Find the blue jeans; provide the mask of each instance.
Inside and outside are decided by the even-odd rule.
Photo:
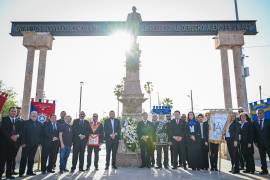
[[[68,159],[71,149],[71,147],[69,147],[65,146],[65,147],[60,149],[60,171],[64,171],[66,168],[67,159]]]

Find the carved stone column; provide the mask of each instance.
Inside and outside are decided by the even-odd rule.
[[[26,32],[25,32],[24,33],[23,44],[28,50],[27,60],[26,65],[25,78],[23,95],[22,112],[22,118],[26,120],[27,119],[29,118],[30,107],[30,103],[32,86],[32,80],[34,61],[35,50],[39,49],[40,51],[40,58],[38,74],[36,99],[42,98],[43,97],[44,85],[45,74],[46,60],[46,54],[47,50],[52,48],[52,44],[53,38],[49,33]]]
[[[235,79],[236,87],[237,99],[238,107],[242,107],[246,110],[244,111],[248,111],[248,103],[246,101],[244,89],[243,85],[244,85],[243,69],[242,68],[241,63],[241,59],[240,46],[235,46],[232,48],[233,52],[234,69],[235,75]]]
[[[224,96],[225,108],[228,109],[232,109],[232,102],[231,89],[230,76],[228,60],[228,54],[227,49],[226,47],[222,47],[220,48],[221,58],[221,64],[222,70],[223,84]]]
[[[25,120],[29,119],[30,105],[31,92],[32,86],[32,80],[34,64],[35,48],[36,47],[27,46],[29,47],[26,47],[28,51],[27,56],[26,68],[25,72],[24,89],[23,93],[22,110],[22,118]]]

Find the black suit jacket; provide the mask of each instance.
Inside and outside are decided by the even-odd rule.
[[[173,138],[173,136],[181,136],[183,139],[183,141],[186,137],[186,133],[187,123],[183,120],[179,120],[179,124],[177,126],[176,120],[174,119],[170,121],[169,136],[171,142],[176,142]]]
[[[105,141],[109,141],[112,140],[110,136],[113,132],[111,121],[110,119],[106,119],[104,125],[104,131],[105,137]],[[119,141],[118,140],[120,139],[121,135],[121,127],[120,120],[116,119],[114,119],[114,133],[117,133],[115,140]]]
[[[253,144],[254,134],[253,127],[251,122],[247,122],[242,126],[240,126],[240,143],[243,144]]]
[[[86,143],[88,139],[90,132],[89,122],[87,120],[83,120],[83,124],[80,123],[80,119],[75,119],[73,122],[72,126],[73,136],[73,143],[76,144],[81,142],[82,141],[79,137],[79,134],[85,135],[85,138],[83,140],[84,143]]]
[[[270,120],[264,119],[263,129],[261,129],[259,124],[259,120],[255,121],[254,121],[253,125],[254,123],[254,138],[255,144],[256,142],[259,146],[262,145],[268,148],[270,147]]]
[[[229,128],[229,130],[230,138],[228,139],[235,141],[239,141],[240,127],[240,126],[239,122],[235,120],[233,123],[232,122]]]
[[[142,142],[144,141],[141,141],[142,136],[148,136],[149,138],[148,140],[151,142],[155,141],[155,128],[152,122],[148,121],[146,122],[146,126],[143,121],[139,121],[141,122],[138,122],[136,131],[138,136],[139,141]]]
[[[22,135],[22,130],[23,122],[20,120],[16,118],[15,120],[15,124],[13,125],[11,121],[10,117],[4,117],[2,120],[1,126],[0,129],[1,133],[0,134],[1,137],[0,137],[3,144],[4,145],[6,145],[7,142],[7,145],[19,146],[21,141]],[[11,136],[15,134],[18,134],[20,136],[17,140],[16,142],[15,142],[11,140]]]
[[[201,129],[200,124],[199,122],[200,133],[203,134],[203,138],[201,139],[205,142],[208,142],[209,136],[209,126],[207,121],[205,122],[203,122],[203,132],[201,132]]]
[[[59,140],[55,141],[52,141],[54,137],[60,138],[59,137],[59,124],[56,123],[56,125],[57,129],[55,130],[54,131],[53,126],[51,122],[46,122],[44,123],[43,132],[43,136],[42,134],[43,140],[43,145],[48,146],[50,146],[53,142],[55,143],[59,143]]]
[[[42,143],[42,138],[43,126],[40,122],[36,121],[28,120],[23,122],[23,127],[22,144],[25,144],[27,146],[33,146],[38,145]]]

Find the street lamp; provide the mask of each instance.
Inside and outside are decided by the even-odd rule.
[[[190,93],[191,94],[186,96],[189,97],[191,101],[191,111],[194,112],[193,109],[194,111],[193,104],[193,98],[192,91],[191,89]]]
[[[82,94],[82,87],[84,83],[84,82],[81,81],[80,84],[80,95],[79,108],[79,114],[81,112],[81,108]]]
[[[246,79],[249,75],[249,72],[248,74],[244,73],[248,71],[248,67],[245,67],[244,62],[245,57],[248,57],[244,55],[243,54],[243,48],[240,48],[241,62],[242,69],[243,73],[242,74],[243,78],[243,82],[244,94],[246,103],[245,106],[249,105],[248,104],[247,90],[246,83]],[[237,0],[234,0],[235,11],[236,21],[239,21],[239,17],[238,10]],[[245,108],[247,108],[246,106]]]

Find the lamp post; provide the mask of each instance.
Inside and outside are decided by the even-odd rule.
[[[80,95],[79,108],[79,114],[81,112],[81,108],[82,94],[82,87],[84,83],[84,82],[81,81],[80,84]]]
[[[191,104],[191,111],[193,112],[194,109],[193,104],[193,100],[192,89],[190,92],[190,95],[186,95],[190,98]]]
[[[245,68],[244,63],[245,56],[246,57],[248,56],[243,55],[243,48],[240,48],[240,53],[242,70],[243,81],[244,95],[246,102],[247,103],[246,106],[248,106],[247,88],[246,85],[246,77],[250,76],[248,75],[250,74],[245,73],[248,72],[245,70],[248,70],[248,67]],[[235,11],[236,21],[239,21],[239,17],[238,10],[237,0],[234,0]],[[243,108],[247,108],[249,107],[245,107]]]

